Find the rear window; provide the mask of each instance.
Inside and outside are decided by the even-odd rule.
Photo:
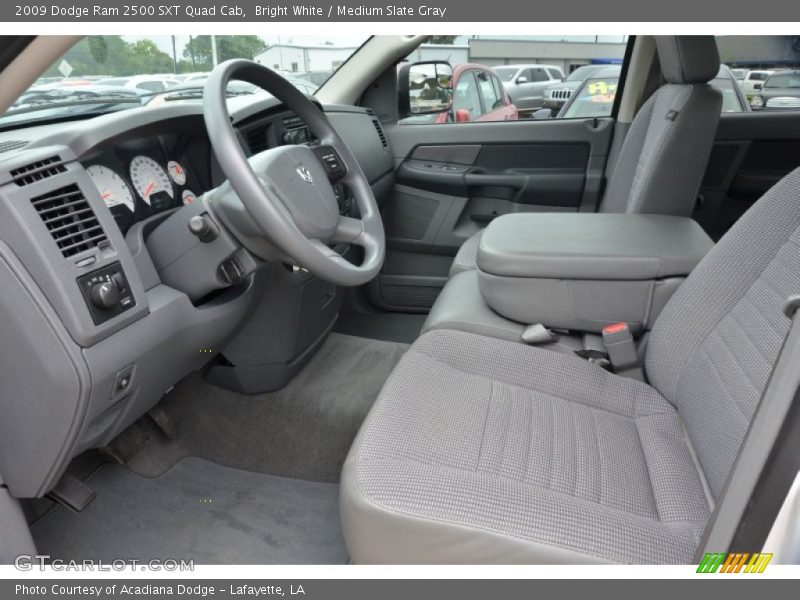
[[[764,87],[768,88],[800,88],[800,72],[795,73],[779,74],[772,75],[766,82]]]

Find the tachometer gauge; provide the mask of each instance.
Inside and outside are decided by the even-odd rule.
[[[147,204],[151,206],[151,198],[155,195],[162,192],[167,194],[170,199],[174,198],[174,192],[172,184],[167,173],[156,161],[149,157],[141,155],[135,157],[130,164],[130,177],[135,189]]]
[[[167,169],[169,174],[172,179],[177,185],[182,186],[186,184],[186,173],[182,166],[178,162],[174,161],[169,161],[167,165]]]
[[[106,205],[110,208],[120,205],[124,205],[132,212],[135,210],[134,197],[130,188],[123,178],[115,171],[103,165],[93,165],[87,168],[87,173],[98,190]]]
[[[190,190],[184,190],[182,194],[183,205],[189,205],[197,200],[196,195]]]

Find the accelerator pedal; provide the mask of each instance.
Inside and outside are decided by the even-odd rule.
[[[47,497],[75,512],[82,512],[94,499],[96,495],[94,491],[84,483],[75,477],[69,474],[65,474],[52,490],[47,495]]]

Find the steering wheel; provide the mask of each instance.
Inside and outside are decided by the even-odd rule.
[[[204,120],[217,159],[230,184],[259,233],[293,261],[324,280],[343,286],[361,285],[376,276],[382,265],[385,253],[385,236],[379,210],[367,178],[351,152],[320,109],[288,81],[268,68],[248,60],[236,59],[220,63],[212,72],[204,88]],[[230,79],[238,79],[255,85],[270,93],[303,121],[319,142],[318,146],[290,145],[274,147],[247,158],[231,122],[226,100],[226,89]],[[333,183],[342,183],[353,194],[360,218],[340,216]],[[351,243],[364,248],[364,257],[360,265],[354,265],[329,246],[334,243]]]

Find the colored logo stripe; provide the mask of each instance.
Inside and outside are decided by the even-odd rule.
[[[699,565],[696,572],[699,573],[763,573],[772,558],[773,554],[769,553],[706,553]]]

